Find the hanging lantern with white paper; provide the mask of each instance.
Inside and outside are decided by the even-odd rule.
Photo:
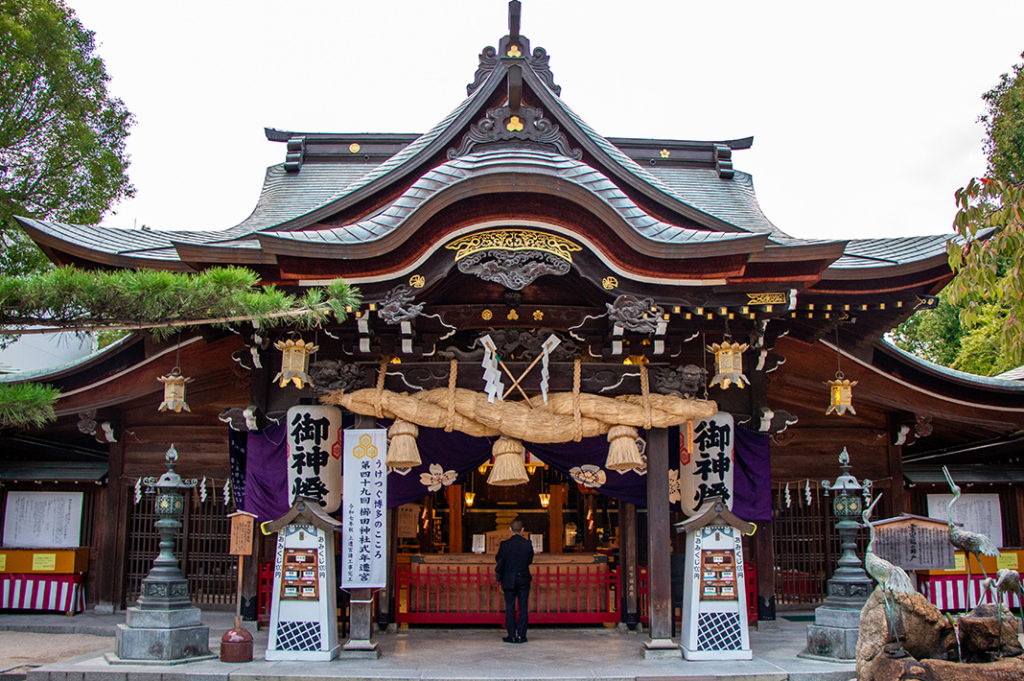
[[[289,504],[293,504],[297,495],[319,500],[328,514],[340,508],[342,487],[342,415],[339,407],[314,405],[299,405],[289,409],[287,413],[288,443],[288,472]]]
[[[720,344],[714,343],[705,349],[715,354],[715,374],[711,380],[709,385],[717,385],[723,389],[727,389],[734,384],[743,389],[749,382],[743,371],[742,353],[749,347],[747,343],[729,342],[728,337]]]
[[[735,429],[733,416],[725,412],[719,412],[708,419],[694,422],[692,442],[694,451],[685,449],[685,442],[681,442],[680,473],[680,500],[683,512],[689,516],[695,514],[709,497],[721,497],[730,510],[733,504],[734,434]]]

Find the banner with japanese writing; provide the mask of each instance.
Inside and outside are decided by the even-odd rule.
[[[725,412],[718,412],[711,418],[694,423],[693,438],[693,452],[687,450],[685,442],[681,442],[679,475],[680,501],[684,513],[689,516],[694,514],[709,497],[720,496],[731,510],[734,501],[733,468],[735,431],[733,415]],[[681,429],[684,440],[686,429]]]
[[[351,429],[344,431],[343,466],[344,474],[342,556],[342,588],[383,588],[386,584],[387,528],[386,520],[388,471],[385,465],[387,450],[387,429]]]
[[[336,511],[341,505],[342,480],[341,451],[342,413],[339,407],[312,405],[298,405],[290,408],[287,412],[288,474],[289,506],[294,503],[296,495],[317,499],[328,513]]]

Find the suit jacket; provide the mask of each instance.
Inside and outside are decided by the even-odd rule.
[[[520,535],[512,535],[511,537],[501,542],[496,557],[496,577],[503,590],[511,590],[520,585],[529,584],[532,578],[529,569],[534,557],[534,549],[531,541]]]

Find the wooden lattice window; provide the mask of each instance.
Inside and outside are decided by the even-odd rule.
[[[189,593],[194,604],[205,606],[233,606],[236,598],[237,570],[237,559],[229,554],[230,521],[227,517],[228,510],[219,494],[210,493],[204,502],[199,501],[197,491],[186,491],[185,508],[175,550],[189,583]],[[128,502],[124,591],[122,605],[134,605],[140,594],[142,580],[148,572],[157,553],[159,540],[154,524],[157,519],[151,497],[146,497],[136,505],[129,489]]]

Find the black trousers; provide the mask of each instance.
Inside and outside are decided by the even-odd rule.
[[[520,639],[526,638],[528,619],[528,602],[530,587],[530,582],[522,584],[517,583],[512,590],[503,590],[505,601],[506,623],[507,634],[509,638]],[[518,604],[518,618],[516,614],[516,608]]]

